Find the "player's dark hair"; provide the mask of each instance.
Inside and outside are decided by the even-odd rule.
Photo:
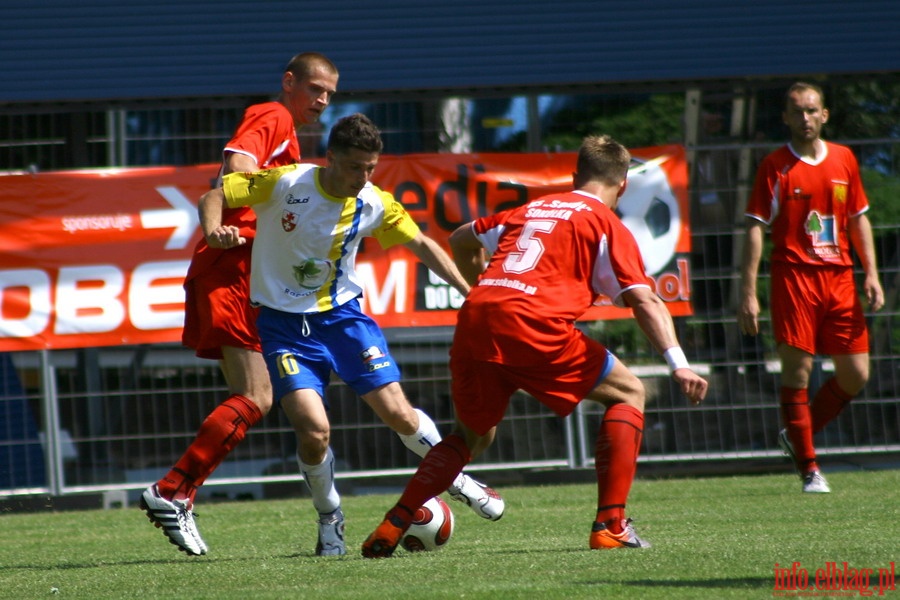
[[[574,183],[576,188],[592,180],[597,180],[611,186],[618,184],[626,178],[631,156],[627,149],[609,135],[587,136],[583,141],[578,153]]]
[[[825,97],[823,89],[818,85],[802,81],[798,81],[791,85],[785,93],[784,104],[787,108],[791,103],[790,95],[796,92],[813,91],[819,95],[822,107],[825,107]]]
[[[285,68],[285,72],[291,72],[296,77],[300,79],[309,79],[314,69],[319,66],[323,67],[329,72],[335,75],[339,74],[338,70],[335,64],[323,54],[316,52],[305,52],[296,55],[291,59]]]
[[[379,129],[375,125],[368,117],[360,113],[356,113],[339,119],[332,128],[328,140],[327,149],[336,152],[345,152],[351,149],[357,149],[371,153],[380,153],[383,149],[383,143]]]

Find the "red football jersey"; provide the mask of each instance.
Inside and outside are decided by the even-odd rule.
[[[224,152],[235,152],[245,154],[255,159],[261,170],[300,162],[300,148],[293,119],[287,108],[279,102],[274,101],[251,106],[245,111],[244,116],[233,137],[225,146]]]
[[[868,201],[862,185],[857,161],[851,150],[845,146],[826,142],[826,154],[818,163],[812,163],[797,156],[788,144],[766,156],[758,169],[754,188],[748,203],[746,215],[759,220],[770,226],[773,243],[772,261],[818,265],[852,266],[848,228],[849,219],[868,210]]]
[[[511,365],[535,364],[550,353],[559,352],[571,335],[576,320],[603,294],[622,306],[622,292],[635,287],[651,287],[637,244],[633,236],[616,215],[595,196],[579,191],[545,196],[520,207],[476,220],[473,225],[475,233],[492,256],[488,266],[468,295],[460,311],[453,351],[462,351],[479,360],[501,361]]]
[[[250,106],[246,109],[244,116],[234,135],[224,148],[224,152],[234,152],[244,154],[255,159],[261,170],[293,164],[300,162],[300,148],[292,116],[285,106],[279,102],[273,101]],[[255,235],[255,215],[251,207],[242,207],[234,209],[224,208],[222,224],[239,227],[241,235],[248,239],[248,247]],[[223,250],[209,248],[205,239],[201,238],[195,249],[194,256],[187,275],[187,280],[207,269],[219,258]]]

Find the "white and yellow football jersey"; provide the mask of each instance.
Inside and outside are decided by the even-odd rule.
[[[225,176],[223,184],[228,207],[251,206],[257,217],[257,230],[252,253],[250,294],[252,302],[285,312],[300,313],[324,312],[358,297],[364,288],[354,267],[358,249],[363,237],[375,237],[384,249],[411,241],[420,232],[417,224],[393,196],[368,182],[356,197],[340,198],[328,195],[319,183],[320,166],[307,164],[296,164],[254,173],[233,173]]]

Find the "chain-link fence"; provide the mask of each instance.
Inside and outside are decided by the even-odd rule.
[[[676,126],[655,133],[658,142],[685,141],[691,156],[692,295],[694,315],[676,319],[680,338],[691,361],[711,380],[710,398],[700,407],[690,407],[673,386],[662,363],[630,320],[583,324],[643,377],[649,393],[641,461],[735,460],[734,468],[778,455],[778,363],[765,318],[759,338],[742,337],[733,319],[743,224],[742,209],[758,159],[778,143],[762,134],[767,128],[725,127],[733,136],[722,134],[722,123],[748,123],[716,111],[741,105],[732,94],[725,100],[707,94],[690,136]],[[0,354],[0,495],[140,489],[161,476],[187,448],[203,419],[228,393],[218,366],[174,344]],[[215,161],[243,108],[232,101],[214,108],[84,110],[68,114],[0,115],[0,168],[45,169],[104,165],[191,164]],[[869,319],[871,334],[871,378],[864,392],[816,440],[820,454],[892,453],[900,450],[900,236],[898,179],[898,143],[891,138],[850,141],[863,166],[887,306]],[[569,419],[559,419],[522,393],[514,398],[494,446],[473,465],[472,469],[580,468],[593,464],[593,438],[603,410],[587,403]],[[469,150],[551,150],[568,142],[554,131],[577,126],[596,95],[563,102],[556,97],[484,99],[461,110],[478,131],[468,143]],[[332,441],[342,476],[360,480],[411,472],[418,461],[348,388],[336,380],[329,391],[333,425]],[[275,409],[247,437],[204,486],[205,494],[271,496],[299,481],[293,431]],[[447,352],[451,331],[447,328],[389,329],[389,343],[403,370],[403,384],[412,402],[431,414],[445,433],[452,423]],[[440,114],[439,103],[423,102],[427,109],[408,103],[347,104],[329,109],[330,119],[360,108],[376,113],[393,153],[439,150],[443,129],[422,126],[422,114]],[[321,129],[303,134],[304,156],[314,157],[320,149]],[[828,359],[817,362],[812,387],[822,384],[832,367]],[[559,103],[553,122],[519,112],[550,108]],[[765,297],[768,275],[764,268],[759,288]],[[681,102],[684,94],[667,94],[665,102]],[[636,100],[623,93],[620,106]]]

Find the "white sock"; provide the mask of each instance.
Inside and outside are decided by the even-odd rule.
[[[335,487],[334,464],[334,456],[330,446],[322,463],[318,465],[307,465],[298,458],[300,470],[311,493],[314,506],[319,513],[323,515],[331,513],[340,507],[340,497]]]
[[[418,408],[414,410],[418,414],[419,423],[417,431],[413,434],[409,435],[398,434],[401,440],[407,448],[422,458],[426,455],[431,448],[439,443],[442,438],[433,420],[425,413]]]
[[[413,435],[404,435],[398,434],[406,447],[419,456],[423,458],[431,448],[439,443],[442,438],[433,420],[425,413],[420,409],[415,409],[419,419],[419,424],[418,429]],[[456,478],[450,487],[451,491],[457,492],[461,489],[466,477],[462,472]]]

